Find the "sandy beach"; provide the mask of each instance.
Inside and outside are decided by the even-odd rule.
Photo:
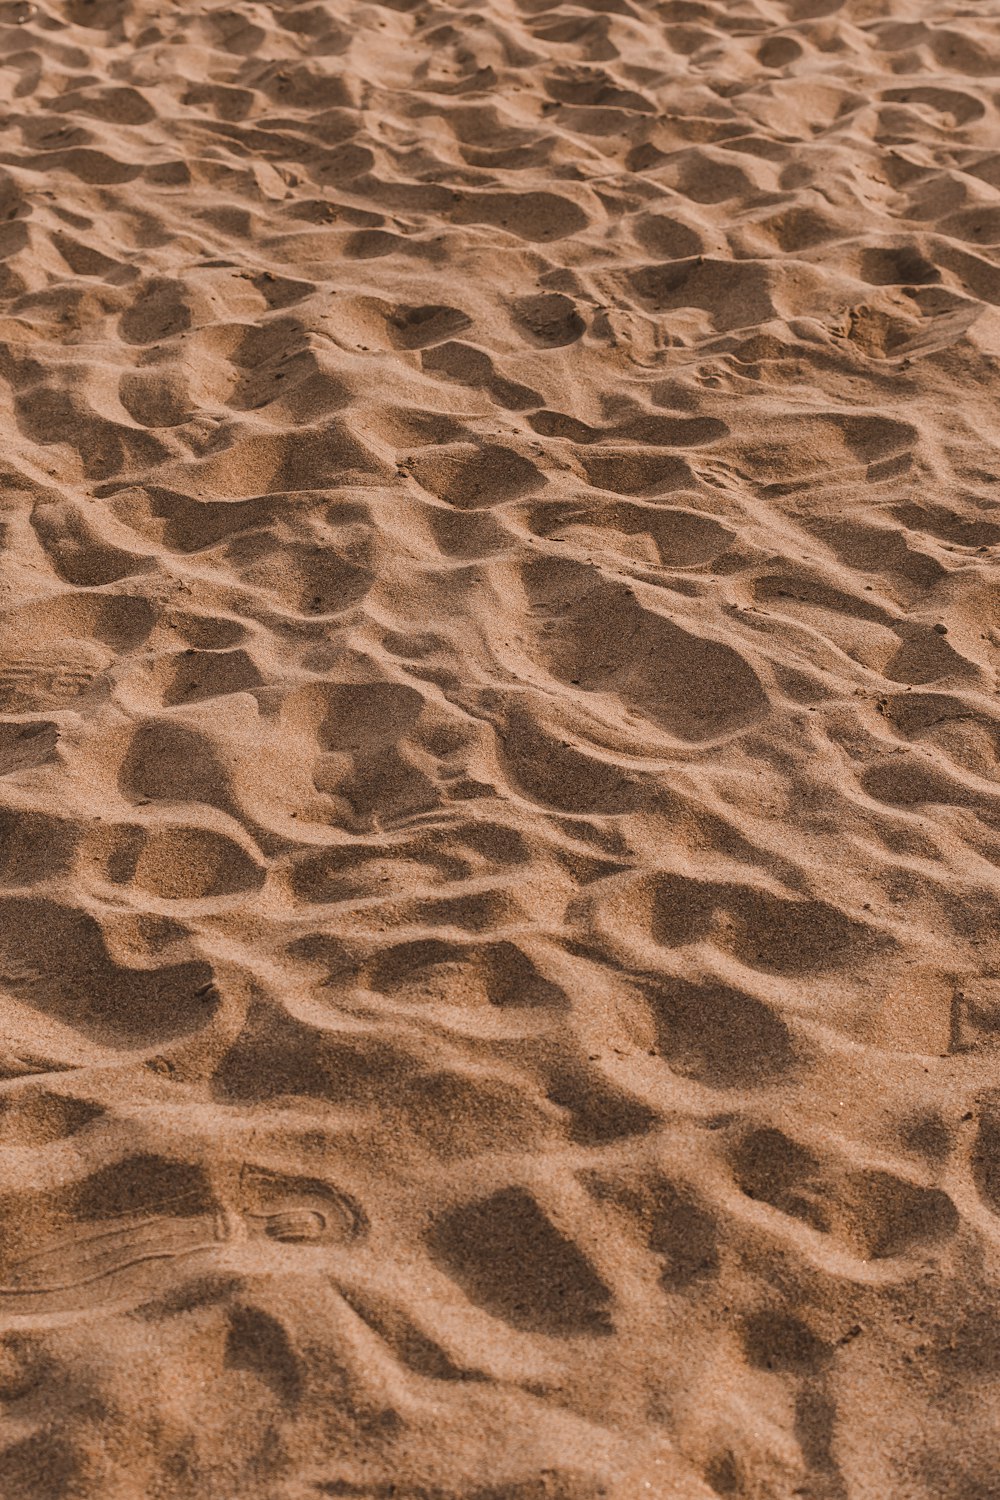
[[[27,1500],[994,1500],[1000,1497],[1000,700],[1000,8],[980,0],[494,0],[369,4],[348,0],[3,0],[0,30],[0,1497]]]

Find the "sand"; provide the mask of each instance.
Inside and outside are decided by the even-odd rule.
[[[0,1494],[4,1500],[936,1500],[1000,1497],[1000,786],[1000,428],[1000,17],[995,6],[934,0],[499,0],[381,5],[342,0],[5,0],[0,15],[0,831]]]

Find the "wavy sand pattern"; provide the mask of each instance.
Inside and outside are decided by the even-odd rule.
[[[712,1500],[990,1500],[998,1491],[1000,1237],[1000,620],[997,398],[1000,385],[1000,12],[949,0],[267,0],[6,0],[0,9],[0,472],[0,1492],[6,1500]]]

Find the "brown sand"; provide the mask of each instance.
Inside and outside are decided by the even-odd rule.
[[[484,0],[463,4],[5,0],[0,184],[3,524],[0,717],[0,1370],[1,1500],[598,1500],[985,1499],[1000,1495],[1000,1075],[1000,797],[998,403],[1000,388],[1000,17],[984,0]]]

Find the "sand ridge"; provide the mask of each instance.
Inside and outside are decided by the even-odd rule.
[[[373,4],[327,0],[9,0],[0,7],[0,506],[0,1491],[6,1500],[313,1500],[713,1500],[984,1500],[996,1496],[1000,1165],[1000,848],[996,394],[1000,377],[1000,21],[993,6],[905,0],[510,0]]]

